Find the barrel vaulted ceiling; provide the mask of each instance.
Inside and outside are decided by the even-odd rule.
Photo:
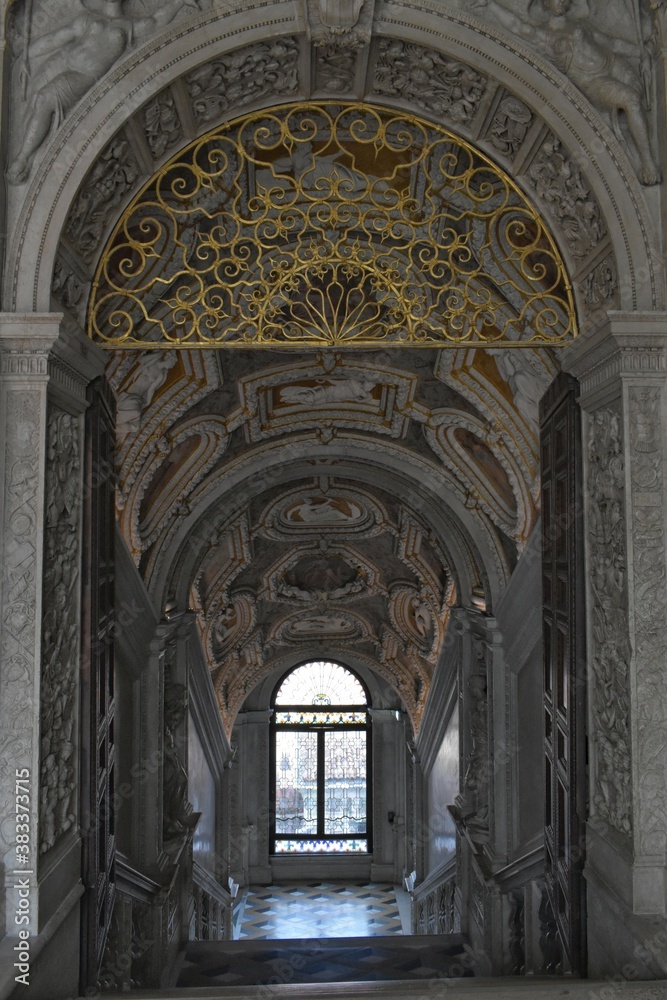
[[[118,517],[127,545],[157,605],[195,612],[227,730],[249,692],[272,670],[298,656],[345,655],[346,649],[371,666],[396,690],[417,730],[453,606],[462,603],[492,610],[538,517],[537,401],[558,370],[548,349],[399,350],[370,352],[118,351],[111,354],[107,371],[118,402]]]

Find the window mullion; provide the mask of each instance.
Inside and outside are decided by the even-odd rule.
[[[318,739],[317,750],[317,822],[318,836],[324,838],[325,834],[324,825],[325,803],[325,743],[324,745],[325,734],[325,730],[319,730],[317,734]]]

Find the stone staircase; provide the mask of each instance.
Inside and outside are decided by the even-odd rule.
[[[464,935],[448,935],[269,940],[248,940],[221,942],[194,942],[187,946],[177,981],[177,987],[246,987],[305,986],[325,983],[335,985],[349,983],[408,982],[472,977],[474,960]]]
[[[370,1000],[477,1000],[667,1000],[667,980],[638,983],[619,981],[612,977],[606,980],[572,980],[567,978],[508,977],[491,979],[466,978],[460,979],[429,979],[425,981],[298,984],[277,984],[261,986],[231,987],[192,987],[180,989],[113,994],[104,994],[108,1000],[127,1000],[133,996],[138,1000],[261,1000]]]

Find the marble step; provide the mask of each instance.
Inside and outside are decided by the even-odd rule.
[[[605,980],[575,980],[568,978],[506,977],[498,978],[431,979],[423,982],[325,983],[310,985],[284,985],[217,988],[194,988],[111,994],[105,994],[106,1000],[127,1000],[133,996],[138,1000],[249,1000],[359,1000],[472,1000],[667,1000],[667,980],[644,982],[629,982],[610,977]]]
[[[429,979],[467,977],[473,976],[473,956],[464,936],[458,935],[330,938],[318,939],[248,940],[224,942],[193,942],[187,946],[177,981],[178,987],[243,986],[306,985],[320,983],[422,981]]]

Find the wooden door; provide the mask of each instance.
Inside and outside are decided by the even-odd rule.
[[[82,908],[81,993],[95,987],[110,926],[115,893],[114,738],[114,548],[115,518],[114,499],[115,403],[105,379],[100,378],[90,385],[86,425],[84,500],[82,691],[82,790],[83,881],[85,889]]]
[[[566,375],[560,375],[548,390],[540,406],[542,487],[544,684],[543,691],[545,774],[545,855],[547,894],[561,959],[545,958],[546,970],[585,974],[586,962],[585,927],[585,887],[582,875],[584,856],[584,826],[587,813],[586,675],[585,664],[585,621],[581,431],[580,409],[576,401],[577,381]]]

